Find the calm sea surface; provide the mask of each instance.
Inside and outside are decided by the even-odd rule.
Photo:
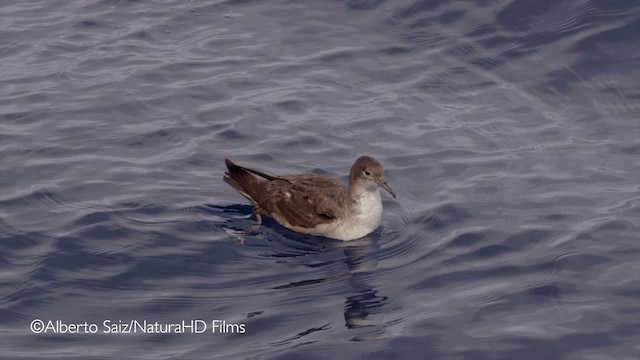
[[[556,359],[639,359],[640,353],[640,7],[638,1],[555,0],[170,1],[3,1],[0,9],[0,359]],[[365,154],[381,159],[398,200],[385,195],[382,228],[364,239],[346,243],[296,234],[269,220],[256,232],[246,232],[253,223],[248,202],[222,181],[224,157],[276,173],[317,172],[344,179],[355,158]]]

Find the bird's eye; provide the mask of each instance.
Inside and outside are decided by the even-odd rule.
[[[364,170],[363,173],[367,176],[371,176],[371,174],[368,170]]]

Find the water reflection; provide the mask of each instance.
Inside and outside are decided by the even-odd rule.
[[[344,260],[348,268],[346,279],[352,294],[346,297],[344,312],[345,326],[350,329],[363,329],[350,340],[359,341],[371,340],[390,337],[386,330],[386,324],[375,314],[381,314],[388,311],[392,301],[388,296],[381,294],[372,284],[372,276],[375,272],[377,261],[375,255],[379,249],[377,240],[369,236],[351,243],[337,244],[343,248]]]
[[[361,341],[388,337],[384,322],[374,316],[384,312],[391,302],[389,297],[381,294],[372,284],[372,277],[375,272],[377,261],[375,255],[378,250],[378,236],[374,234],[358,240],[346,242],[335,241],[316,237],[302,236],[295,242],[301,241],[308,245],[308,254],[317,253],[318,246],[322,247],[322,254],[330,254],[333,260],[323,262],[320,266],[336,262],[343,262],[346,268],[343,273],[322,278],[316,278],[297,282],[278,287],[280,289],[316,284],[320,282],[334,282],[344,287],[347,294],[344,305],[344,313],[345,327],[352,330],[361,329],[350,340]],[[318,267],[318,264],[308,264],[305,266]]]
[[[270,253],[263,256],[279,259],[278,262],[292,263],[315,270],[306,274],[304,279],[274,286],[270,289],[278,290],[297,291],[305,287],[328,285],[333,289],[338,288],[346,295],[344,303],[344,326],[348,329],[357,331],[350,340],[360,341],[384,338],[388,337],[385,323],[375,315],[386,312],[392,302],[389,296],[380,293],[372,283],[377,263],[376,254],[379,249],[378,242],[380,237],[378,232],[354,241],[344,242],[292,232],[282,227],[272,220],[265,217],[261,230],[254,234],[264,242],[271,242]],[[230,228],[236,235],[235,239],[242,238],[252,231],[247,217],[250,213],[250,206],[232,206],[217,208],[224,212],[233,213],[242,218],[242,224],[238,224],[228,215],[225,220]],[[315,332],[328,329],[330,324],[314,326],[284,340],[279,343],[295,340]],[[345,271],[341,272],[332,271],[327,274],[323,270],[343,263]],[[242,226],[250,226],[243,231]]]

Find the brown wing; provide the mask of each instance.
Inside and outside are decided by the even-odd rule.
[[[330,178],[317,175],[309,174],[303,175],[286,176],[273,181],[267,182],[258,202],[259,209],[262,213],[275,219],[283,225],[290,228],[300,227],[305,228],[313,228],[319,224],[331,222],[340,217],[342,207],[341,199],[346,199],[346,188],[338,182]]]
[[[335,179],[327,176],[315,174],[303,174],[299,175],[291,175],[283,177],[291,183],[305,195],[305,200],[316,205],[315,208],[316,213],[329,217],[332,220],[342,216],[341,210],[344,202],[347,197],[347,188]]]

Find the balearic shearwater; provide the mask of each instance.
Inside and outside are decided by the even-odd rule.
[[[278,176],[237,165],[228,159],[224,159],[228,169],[223,180],[235,189],[252,203],[254,207],[253,212],[256,217],[257,225],[261,225],[261,215],[269,216],[288,229],[298,232],[341,240],[352,240],[360,238],[372,232],[381,224],[382,202],[378,188],[382,187],[395,198],[396,196],[385,180],[383,167],[378,160],[368,156],[362,156],[356,160],[350,171],[348,187],[327,176],[316,174],[306,174]]]

